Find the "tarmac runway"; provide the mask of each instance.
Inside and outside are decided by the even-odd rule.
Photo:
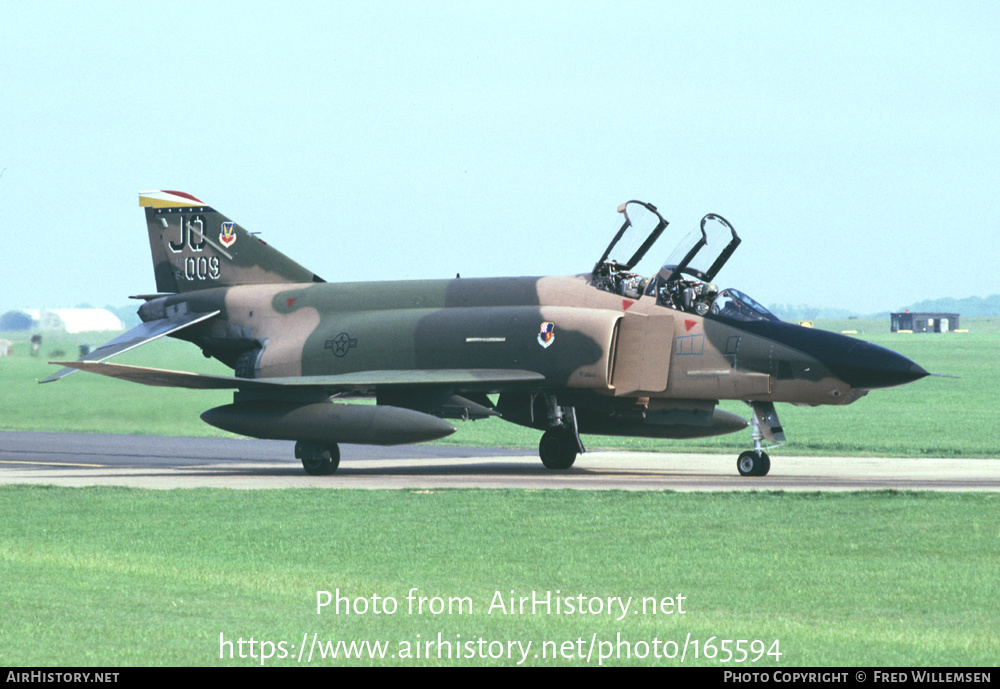
[[[913,490],[1000,491],[1000,459],[926,459],[827,457],[784,457],[779,450],[771,453],[771,471],[767,477],[750,478],[738,476],[735,455],[593,451],[580,456],[571,470],[547,471],[533,451],[432,445],[385,447],[343,445],[338,473],[325,477],[307,476],[294,456],[292,442],[258,440],[13,432],[0,432],[0,484],[40,484],[70,486],[111,485],[163,489],[206,487],[245,489],[302,488],[406,489],[481,488],[714,491],[745,490]]]

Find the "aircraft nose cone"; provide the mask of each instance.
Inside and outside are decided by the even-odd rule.
[[[815,359],[822,364],[835,376],[853,388],[863,390],[888,387],[905,384],[930,375],[926,370],[909,359],[888,349],[843,335],[818,329],[804,328],[780,322],[763,322],[740,325],[745,329],[793,348]]]
[[[906,357],[874,344],[859,341],[827,364],[837,375],[854,388],[865,389],[883,388],[905,384],[929,375],[926,370]]]

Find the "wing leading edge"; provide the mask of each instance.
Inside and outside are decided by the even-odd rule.
[[[481,369],[397,370],[369,371],[335,375],[277,378],[240,378],[107,363],[100,361],[81,360],[74,362],[51,362],[66,367],[69,371],[82,370],[145,385],[197,389],[286,390],[294,388],[321,390],[332,392],[365,392],[381,387],[446,386],[470,390],[488,391],[541,383],[546,379],[541,373],[524,370]]]

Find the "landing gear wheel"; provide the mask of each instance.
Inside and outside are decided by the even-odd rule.
[[[539,445],[539,454],[543,464],[547,469],[562,470],[570,468],[575,461],[577,454],[577,444],[573,431],[564,425],[547,430],[543,435]]]
[[[770,466],[770,460],[768,454],[762,451],[750,451],[749,450],[740,454],[737,463],[737,467],[740,474],[744,476],[765,476],[769,472]]]
[[[339,448],[337,444],[326,445],[298,440],[295,447],[295,456],[301,460],[303,467],[307,474],[315,476],[323,476],[333,474],[339,466],[340,456]]]

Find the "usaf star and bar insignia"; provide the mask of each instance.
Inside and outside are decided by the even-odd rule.
[[[325,349],[330,349],[336,357],[341,358],[347,355],[350,350],[357,347],[358,338],[352,338],[345,332],[341,332],[336,337],[325,342]]]

